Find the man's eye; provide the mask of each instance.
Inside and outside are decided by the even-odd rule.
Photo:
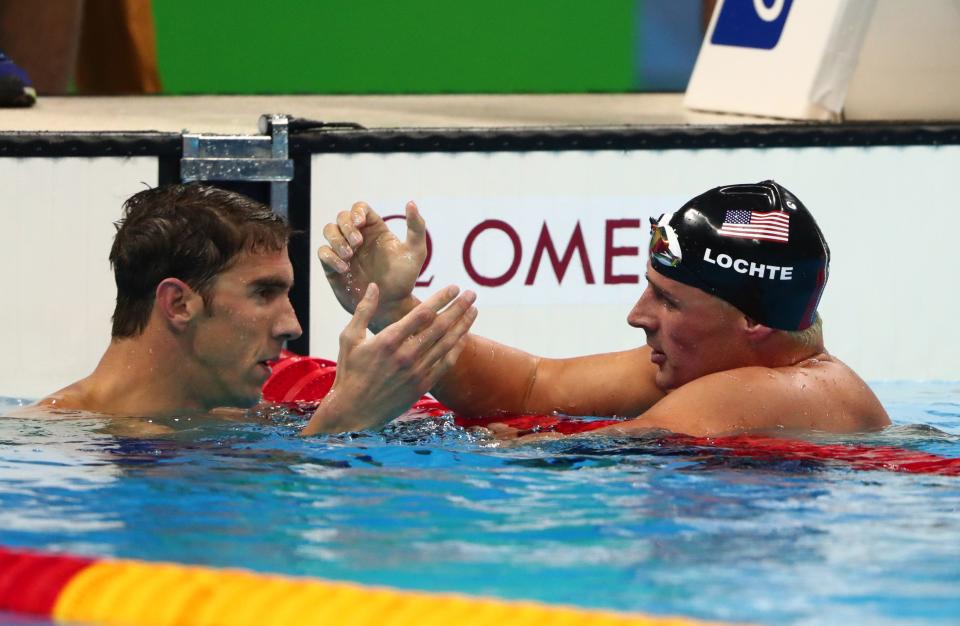
[[[667,309],[674,310],[678,307],[675,301],[669,298],[663,293],[657,293],[657,298]]]

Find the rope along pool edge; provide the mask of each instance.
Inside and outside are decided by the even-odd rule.
[[[648,616],[528,602],[469,597],[464,595],[406,591],[341,582],[254,573],[249,571],[130,560],[95,559],[0,548],[0,610],[45,617],[58,621],[135,626],[174,625],[299,626],[335,624],[358,626],[448,626],[525,626],[534,624],[612,626],[694,626],[719,623],[684,618]]]

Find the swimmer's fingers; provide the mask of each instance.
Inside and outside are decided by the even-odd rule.
[[[460,337],[455,345],[447,354],[443,360],[442,371],[438,372],[437,380],[448,370],[455,365],[463,351],[465,350],[468,344],[468,334],[471,327],[477,316],[476,310],[474,307],[472,315],[473,316],[464,332]]]
[[[342,211],[336,215],[336,224],[342,237],[351,248],[351,250],[356,250],[363,242],[363,237],[360,230],[366,223],[367,213],[370,209],[369,206],[362,202],[357,202],[352,207],[350,211]]]
[[[446,306],[450,304],[453,300],[460,292],[458,287],[454,285],[450,285],[440,290],[439,290],[422,302],[422,306],[429,308],[436,313],[440,313]]]
[[[453,366],[466,346],[466,336],[477,316],[477,309],[471,305],[475,299],[473,292],[466,292],[450,304],[427,326],[418,334],[409,336],[393,353],[397,366],[405,370],[419,395],[432,388],[448,369]]]
[[[423,360],[431,368],[427,378],[427,383],[430,388],[455,364],[466,347],[468,334],[478,315],[478,311],[476,307],[471,306],[430,349]]]
[[[322,233],[330,245],[328,246],[344,261],[349,261],[353,255],[353,249],[350,245],[337,224],[329,223],[324,226]]]
[[[317,256],[320,261],[325,274],[329,277],[339,274],[344,274],[349,270],[350,266],[328,245],[324,245],[319,248],[317,252]]]
[[[411,366],[418,355],[403,343],[433,324],[437,317],[437,312],[441,310],[455,298],[459,292],[458,287],[452,285],[438,291],[425,301],[418,305],[400,319],[383,330],[378,336],[388,350],[398,353],[402,361]]]
[[[390,231],[385,222],[380,215],[365,203],[359,202],[354,205],[350,214],[353,225],[361,232],[362,236],[361,244],[365,241],[374,241],[384,235],[396,240],[395,235]]]
[[[471,291],[467,291],[448,306],[438,315],[435,321],[418,335],[418,342],[424,355],[423,359],[425,364],[432,366],[442,359],[449,351],[453,349],[459,339],[468,332],[477,316],[477,309],[472,306],[476,299],[476,294]]]
[[[379,298],[379,289],[376,283],[369,283],[363,297],[357,305],[354,314],[340,335],[340,346],[341,356],[348,353],[365,340],[367,333],[366,329],[377,309]]]
[[[362,201],[358,201],[353,204],[350,210],[350,221],[358,230],[368,226],[372,216],[375,222],[379,217],[367,203]]]
[[[426,249],[426,225],[424,220],[420,214],[417,206],[412,200],[405,205],[407,231],[406,244],[410,249],[418,251]]]

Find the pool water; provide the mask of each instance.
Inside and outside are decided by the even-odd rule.
[[[92,555],[235,567],[424,590],[449,591],[623,610],[765,624],[955,624],[960,622],[960,477],[858,470],[840,463],[732,456],[655,439],[630,441],[585,437],[508,447],[439,418],[392,426],[383,432],[301,439],[294,435],[303,418],[279,410],[252,423],[189,417],[154,421],[173,433],[135,438],[98,418],[0,419],[0,545]],[[817,436],[816,441],[895,446],[960,458],[960,383],[875,383],[874,387],[896,424],[883,433],[845,438]],[[21,403],[0,398],[0,416]]]

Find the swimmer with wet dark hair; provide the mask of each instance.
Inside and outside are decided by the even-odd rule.
[[[675,212],[652,220],[646,288],[628,315],[627,323],[646,332],[646,346],[627,351],[565,359],[541,358],[470,334],[465,351],[431,391],[439,400],[463,416],[508,413],[636,417],[594,432],[618,434],[644,433],[657,428],[696,436],[753,433],[820,431],[844,433],[878,430],[891,422],[874,393],[855,372],[825,350],[817,307],[827,281],[831,253],[813,216],[793,194],[772,180],[759,183],[718,187],[692,199]],[[400,243],[370,206],[359,202],[323,230],[329,243],[317,251],[330,283],[342,305],[351,312],[356,302],[346,287],[376,282],[381,286],[381,307],[371,319],[371,330],[385,326],[419,304],[411,293],[426,252],[421,236]],[[425,232],[425,224],[412,203],[407,206],[407,227],[413,233]]]
[[[111,342],[91,375],[45,398],[24,413],[77,409],[107,415],[143,417],[203,413],[220,408],[249,408],[260,402],[262,386],[285,343],[302,333],[288,296],[294,281],[287,248],[291,230],[270,208],[245,196],[214,187],[194,184],[162,186],[137,193],[126,202],[109,257],[118,287]],[[472,295],[449,286],[411,309],[374,338],[365,329],[379,305],[376,285],[365,285],[354,316],[343,332],[335,385],[306,426],[305,433],[363,429],[380,423],[381,410],[403,411],[433,384],[456,359],[466,342],[465,336],[476,316]],[[373,380],[388,398],[370,392]]]

